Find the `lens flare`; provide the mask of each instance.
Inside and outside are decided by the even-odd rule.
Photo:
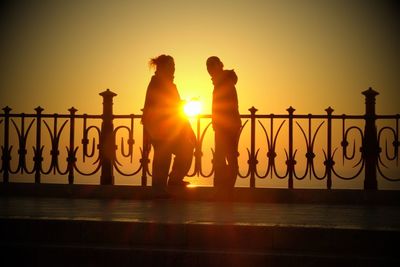
[[[198,99],[191,99],[185,103],[183,109],[185,114],[190,117],[196,116],[200,114],[202,110],[202,104],[200,100]]]

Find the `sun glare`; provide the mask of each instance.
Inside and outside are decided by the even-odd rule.
[[[193,117],[191,116],[196,116],[200,114],[202,110],[202,102],[197,99],[192,99],[188,101],[187,101],[184,106],[184,113],[188,116]]]

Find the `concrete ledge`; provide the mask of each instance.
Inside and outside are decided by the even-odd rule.
[[[400,206],[400,192],[392,190],[364,191],[366,190],[349,190],[339,189],[335,190],[319,189],[293,189],[247,188],[237,188],[229,195],[221,197],[215,194],[215,189],[211,187],[196,187],[194,188],[169,188],[172,198],[186,200],[215,201],[259,202],[271,203],[320,204],[342,204],[365,205],[391,205]],[[154,198],[154,193],[151,187],[112,185],[78,185],[56,184],[11,183],[5,184],[0,182],[0,197],[44,197],[77,198],[96,198],[119,199],[150,199]]]
[[[151,266],[272,266],[276,267],[323,266],[398,266],[400,261],[396,253],[396,247],[387,244],[395,244],[399,239],[400,231],[383,231],[352,229],[264,226],[200,224],[193,223],[175,224],[107,221],[12,219],[0,218],[0,256],[3,252],[2,262],[10,262],[9,266],[54,266],[55,262],[57,266],[132,266],[136,265]]]
[[[288,226],[263,226],[230,224],[172,223],[113,221],[67,220],[38,219],[0,218],[0,233],[2,237],[1,243],[5,244],[18,243],[75,245],[119,247],[118,246],[134,247],[138,246],[168,248],[183,248],[217,250],[231,250],[266,251],[270,250],[311,252],[318,253],[325,252],[343,254],[348,253],[396,257],[396,247],[387,244],[396,244],[400,236],[400,232],[395,230],[374,230],[308,227]]]
[[[170,249],[150,247],[127,247],[118,248],[78,246],[64,246],[33,244],[35,245],[17,244],[13,244],[4,246],[0,245],[1,252],[3,253],[2,260],[7,266],[38,266],[42,267],[49,266],[66,266],[70,267],[75,266],[141,266],[190,267],[253,266],[290,267],[313,266],[336,267],[338,266],[345,267],[361,266],[366,267],[399,266],[399,259],[392,257],[377,257],[366,255],[359,256],[353,254],[339,255],[335,254],[283,252],[279,251],[255,252],[232,250],[198,250],[179,248],[181,249]],[[17,257],[14,255],[23,255],[23,257]]]

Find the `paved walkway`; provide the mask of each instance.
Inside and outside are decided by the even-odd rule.
[[[49,219],[118,221],[196,224],[235,224],[273,226],[287,226],[333,228],[377,230],[400,231],[400,206],[367,206],[345,205],[299,204],[267,203],[220,202],[200,201],[166,200],[136,200],[79,199],[57,198],[11,197],[0,197],[0,218],[26,218]]]

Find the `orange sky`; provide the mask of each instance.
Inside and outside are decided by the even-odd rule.
[[[66,113],[71,106],[77,107],[79,113],[99,113],[101,109],[101,99],[98,93],[108,88],[117,93],[114,110],[118,114],[139,113],[143,105],[145,90],[152,73],[148,66],[148,59],[163,53],[172,55],[176,62],[175,81],[183,98],[199,97],[204,103],[204,112],[209,114],[212,85],[205,67],[205,59],[211,55],[218,55],[229,69],[235,69],[239,78],[237,86],[241,113],[247,112],[248,107],[255,106],[263,113],[286,113],[285,109],[291,105],[296,109],[296,113],[324,113],[325,107],[332,106],[338,114],[347,113],[363,114],[364,100],[360,92],[371,86],[380,93],[377,100],[377,112],[382,113],[399,113],[398,94],[400,61],[399,42],[399,29],[395,24],[399,10],[395,1],[322,1],[318,0],[292,1],[243,0],[217,1],[213,0],[199,1],[172,0],[166,1],[89,1],[11,1],[1,4],[1,41],[0,107],[9,106],[16,112],[33,113],[33,108],[40,105],[48,112]]]

